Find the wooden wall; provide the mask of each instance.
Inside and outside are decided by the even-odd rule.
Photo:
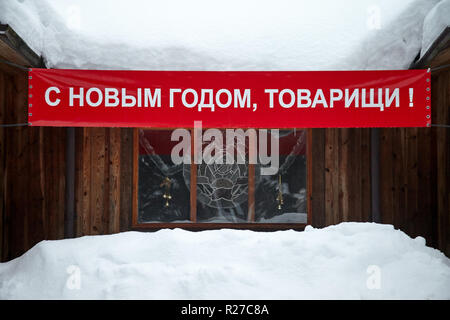
[[[313,173],[311,201],[312,215],[312,226],[317,227],[322,227],[346,221],[371,221],[370,144],[370,129],[361,129],[352,128],[348,129],[312,129],[312,159]]]
[[[442,127],[430,128],[388,128],[380,129],[380,200],[381,222],[394,225],[412,237],[421,236],[426,238],[428,245],[438,248],[450,257],[450,129]],[[312,147],[313,175],[311,201],[313,226],[322,227],[345,221],[371,221],[370,129],[313,129]],[[431,101],[432,105],[432,124],[450,124],[450,72],[448,68],[432,74]]]
[[[450,206],[449,202],[450,194],[450,128],[435,127],[431,128],[410,128],[381,129],[381,152],[380,166],[381,170],[381,211],[383,223],[389,223],[402,230],[411,236],[424,236],[427,240],[427,244],[440,249],[450,256]],[[450,69],[432,74],[431,100],[432,106],[432,124],[450,124]]]
[[[132,198],[133,156],[133,129],[123,128],[77,128],[76,135],[76,161],[75,190],[76,236],[116,233],[129,230],[131,223]]]
[[[19,256],[42,239],[60,239],[64,237],[65,175],[65,130],[61,128],[33,128],[22,126],[18,127],[0,128],[0,257],[3,262]],[[0,123],[5,124],[27,123],[27,76],[25,72],[19,71],[8,72],[0,70]]]
[[[436,74],[432,78],[432,89],[435,93],[432,97],[432,102],[434,107],[433,118],[433,123],[447,125],[447,127],[437,127],[432,129],[432,135],[433,155],[436,155],[431,165],[436,175],[436,180],[433,180],[435,189],[437,187],[437,192],[435,192],[437,205],[437,215],[436,219],[437,225],[437,246],[450,257],[450,128],[448,127],[450,124],[450,70],[447,68],[446,70]]]

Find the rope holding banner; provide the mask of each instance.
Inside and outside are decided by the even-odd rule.
[[[0,124],[1,129],[2,128],[13,127],[28,126],[31,124],[29,123],[19,123],[15,124]]]
[[[29,71],[29,68],[13,63],[3,59],[0,59],[0,62],[11,66],[25,71]]]

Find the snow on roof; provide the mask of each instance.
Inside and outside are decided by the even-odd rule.
[[[427,15],[424,20],[423,33],[421,53],[421,58],[431,46],[436,38],[450,25],[450,0],[441,0]]]
[[[372,223],[342,223],[322,229],[306,228],[305,232],[279,231],[274,233],[224,229],[211,231],[191,232],[179,229],[171,230],[167,229],[152,233],[132,232],[101,236],[89,236],[73,239],[40,242],[21,257],[6,263],[0,263],[0,299],[252,299],[450,299],[450,260],[440,251],[426,246],[423,237],[413,239],[391,226]]]
[[[163,70],[329,70],[352,69],[406,69],[422,47],[422,29],[424,18],[439,0],[368,0],[338,1],[282,0],[274,2],[267,0],[232,0],[220,2],[207,0],[177,1],[118,0],[104,1],[81,0],[77,1],[47,0],[24,0],[20,1],[0,0],[0,21],[9,25],[38,53],[44,56],[47,66],[53,68],[132,69]]]

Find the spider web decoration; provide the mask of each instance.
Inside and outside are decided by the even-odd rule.
[[[236,208],[248,199],[248,164],[226,164],[227,149],[218,150],[223,160],[221,165],[215,162],[207,163],[203,162],[197,166],[197,199],[205,205],[212,208],[221,209]],[[170,165],[164,162],[145,137],[142,130],[140,130],[140,143],[146,151],[148,155],[152,155],[151,160],[161,172],[165,176],[172,176],[178,172],[182,171],[187,188],[190,189],[191,164]],[[301,131],[295,144],[284,162],[279,169],[280,174],[285,174],[293,162],[297,151],[305,144],[305,132]],[[255,164],[255,189],[260,181],[260,166]],[[281,137],[291,134],[293,130],[281,130],[279,136]],[[241,150],[237,145],[232,152]],[[244,150],[248,151],[248,147],[244,145]]]
[[[247,200],[248,196],[248,172],[246,164],[218,164],[216,163],[208,164],[203,163],[197,166],[197,199],[209,207],[218,208],[232,208],[236,207],[243,202]]]
[[[208,163],[203,162],[197,166],[197,199],[203,204],[209,207],[217,209],[224,209],[235,208],[248,199],[248,167],[246,163],[236,163],[239,158],[245,160],[246,146],[238,143],[238,147],[228,148],[218,148],[214,151],[217,153]],[[190,165],[184,165],[183,171],[183,175],[187,185],[190,185]],[[231,156],[243,149],[244,154],[237,154],[234,164],[226,164],[227,155]]]

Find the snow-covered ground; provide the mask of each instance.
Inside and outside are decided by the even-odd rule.
[[[392,226],[369,223],[343,223],[322,229],[307,228],[305,232],[286,231],[270,232],[260,232],[229,230],[190,232],[179,229],[171,230],[167,229],[152,233],[128,232],[114,235],[90,236],[68,240],[42,241],[22,256],[12,261],[0,265],[0,299],[7,299],[76,299],[81,298],[94,299],[127,298],[147,299],[324,299],[450,299],[450,260],[439,251],[426,246],[423,238],[412,239]]]
[[[441,27],[449,24],[450,17],[436,8],[423,31],[424,19],[433,7],[438,4],[439,0],[323,0],[319,1],[303,0],[253,0],[243,1],[177,0],[171,1],[123,0],[94,1],[90,0],[0,0],[0,22],[10,24],[14,29],[37,53],[42,54],[49,68],[134,69],[159,70],[325,70],[374,69],[406,69],[423,47],[431,43]]]

